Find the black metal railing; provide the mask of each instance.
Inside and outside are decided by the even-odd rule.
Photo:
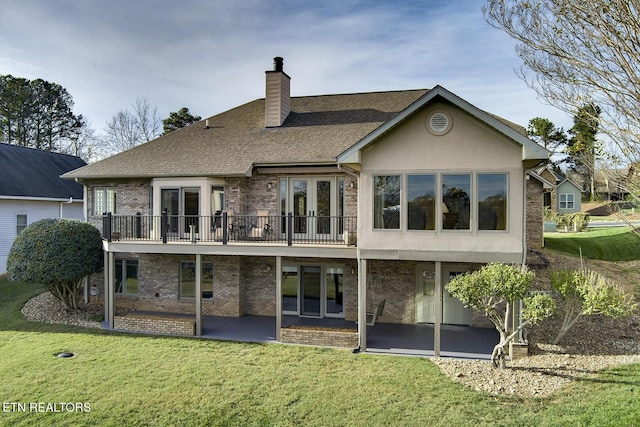
[[[330,244],[355,245],[357,226],[356,217],[338,216],[295,216],[291,213],[273,216],[239,215],[224,212],[211,216],[188,216],[169,215],[164,211],[161,216],[137,215],[113,215],[107,212],[103,216],[103,238],[109,241],[160,241],[164,243],[173,242],[216,242],[224,244],[233,243],[284,243],[288,245],[299,244]]]

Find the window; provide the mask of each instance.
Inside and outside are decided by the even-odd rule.
[[[470,230],[471,184],[471,174],[442,175],[442,201],[443,223],[442,228],[445,230]]]
[[[17,214],[16,221],[17,226],[16,229],[16,235],[20,234],[24,229],[27,225],[27,215],[25,214]]]
[[[130,259],[115,259],[115,294],[134,295],[138,294],[138,261]]]
[[[478,230],[507,230],[507,174],[477,174],[477,181],[478,217]]]
[[[116,213],[116,200],[115,198],[116,194],[115,189],[111,188],[103,187],[97,187],[93,189],[94,201],[94,215],[101,215],[107,212]]]
[[[195,290],[196,262],[180,262],[180,298],[196,298]],[[201,291],[203,299],[213,299],[213,263],[202,262],[201,283]]]
[[[373,211],[374,215],[374,229],[400,229],[400,219],[401,207],[400,205],[401,175],[389,175],[387,176],[374,176],[374,207]]]
[[[561,193],[560,196],[560,204],[559,208],[562,209],[573,209],[574,207],[574,194],[570,193]]]
[[[211,212],[216,213],[221,213],[225,208],[225,196],[224,187],[220,186],[212,186],[211,199]]]
[[[436,175],[409,175],[407,179],[407,209],[408,223],[407,228],[410,230],[435,230],[435,225]]]

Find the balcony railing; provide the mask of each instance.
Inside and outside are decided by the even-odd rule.
[[[221,214],[212,216],[179,216],[164,214],[159,216],[135,215],[124,216],[107,213],[103,215],[103,238],[109,241],[159,241],[163,243],[174,242],[217,242],[222,244],[235,243],[284,243],[288,245],[299,244],[355,245],[357,226],[356,217],[338,216],[295,216],[291,213],[285,215],[267,216],[233,215],[223,211]]]

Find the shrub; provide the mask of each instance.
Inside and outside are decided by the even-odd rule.
[[[13,281],[40,283],[46,285],[53,295],[62,301],[68,309],[74,309],[78,307],[80,285],[83,278],[87,275],[100,270],[102,261],[102,239],[99,231],[93,226],[87,223],[75,220],[44,219],[30,224],[18,235],[13,244],[7,260],[7,266],[8,278]]]

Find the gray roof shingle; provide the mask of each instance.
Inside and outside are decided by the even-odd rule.
[[[66,174],[64,178],[120,178],[178,176],[229,176],[246,174],[254,164],[268,164],[287,163],[300,164],[334,162],[338,155],[423,95],[427,90],[399,91],[299,97],[291,97],[291,112],[280,128],[264,128],[264,99],[258,99],[209,118],[209,129],[204,128],[206,119],[126,151]]]
[[[81,158],[74,156],[0,143],[0,196],[7,196],[68,199],[70,197],[77,199],[83,199],[83,190],[82,185],[72,181],[61,179],[60,176],[65,173],[81,167],[87,164]]]

